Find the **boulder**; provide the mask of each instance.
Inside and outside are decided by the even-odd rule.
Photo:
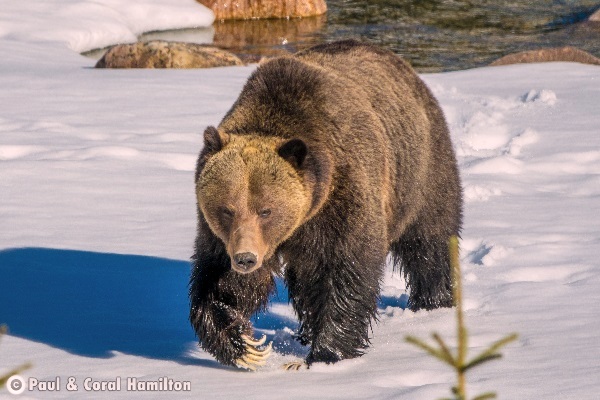
[[[196,0],[210,9],[214,12],[216,20],[239,19],[288,18],[314,16],[324,14],[327,10],[325,0]]]
[[[506,65],[510,64],[527,63],[554,62],[576,62],[596,65],[600,65],[600,59],[589,53],[573,47],[565,46],[567,47],[553,48],[547,48],[520,52],[507,55],[489,64],[492,66]]]
[[[588,20],[594,22],[600,22],[600,9],[598,9],[590,16]]]
[[[97,63],[95,68],[205,68],[226,66],[243,65],[242,61],[232,53],[210,46],[191,43],[162,41],[151,41],[128,44],[122,44],[111,47]]]

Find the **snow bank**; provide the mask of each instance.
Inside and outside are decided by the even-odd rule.
[[[66,43],[71,50],[81,52],[120,43],[134,42],[141,33],[158,30],[181,28],[208,27],[214,22],[214,16],[212,11],[193,0],[28,0],[3,2],[0,12],[0,38],[15,39],[19,41],[50,41]]]

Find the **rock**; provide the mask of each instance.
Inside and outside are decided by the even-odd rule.
[[[521,52],[510,54],[499,59],[489,65],[494,66],[523,63],[557,62],[577,62],[587,64],[600,65],[600,59],[591,54],[573,47],[566,46],[568,47],[552,48],[548,48]]]
[[[95,68],[205,68],[226,66],[243,65],[242,61],[232,53],[210,46],[191,43],[160,41],[152,41],[118,45],[111,47],[97,63]]]
[[[600,22],[600,9],[598,9],[590,16],[588,20],[594,22]]]
[[[325,0],[196,0],[210,9],[214,12],[216,20],[237,19],[289,18],[314,16],[324,14],[327,10]]]

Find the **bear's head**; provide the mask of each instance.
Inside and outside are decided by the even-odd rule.
[[[269,136],[228,134],[210,126],[204,133],[204,148],[198,160],[196,179],[196,189],[198,206],[210,229],[224,244],[231,261],[231,268],[240,273],[250,273],[261,267],[264,261],[273,256],[278,246],[293,234],[298,227],[314,214],[324,201],[324,188],[329,182],[323,182],[323,165],[310,156],[306,143],[299,139],[285,139]],[[320,171],[315,174],[315,167]]]

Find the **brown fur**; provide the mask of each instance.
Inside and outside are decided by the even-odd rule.
[[[197,193],[199,206],[211,229],[226,245],[227,253],[232,260],[237,253],[252,252],[258,256],[257,264],[250,270],[238,270],[238,272],[249,273],[261,267],[263,259],[272,257],[278,245],[286,239],[305,221],[310,205],[310,185],[305,186],[300,175],[292,165],[278,154],[277,150],[285,141],[278,138],[267,138],[250,135],[245,136],[221,134],[223,149],[208,160],[198,180]],[[269,215],[261,216],[260,212],[268,209]],[[236,263],[232,261],[232,268],[237,269]]]
[[[361,355],[368,342],[368,328],[375,315],[380,282],[387,254],[390,250],[398,267],[404,271],[410,291],[410,306],[414,309],[452,306],[448,237],[459,234],[461,222],[461,190],[455,158],[442,111],[425,85],[406,62],[387,51],[350,41],[317,46],[301,53],[268,61],[251,76],[235,104],[218,127],[205,131],[205,147],[198,160],[197,179],[199,218],[196,261],[191,280],[191,319],[203,347],[224,363],[231,364],[244,350],[234,345],[239,335],[252,333],[247,318],[264,304],[273,282],[267,276],[279,273],[282,261],[291,299],[301,323],[300,339],[312,347],[307,360],[332,362]],[[231,275],[230,268],[243,270],[233,260],[236,251],[251,249],[259,252],[260,262],[245,275]],[[223,206],[236,210],[229,223],[223,223]],[[256,216],[267,207],[272,212],[266,220]],[[256,278],[266,283],[257,286]]]

